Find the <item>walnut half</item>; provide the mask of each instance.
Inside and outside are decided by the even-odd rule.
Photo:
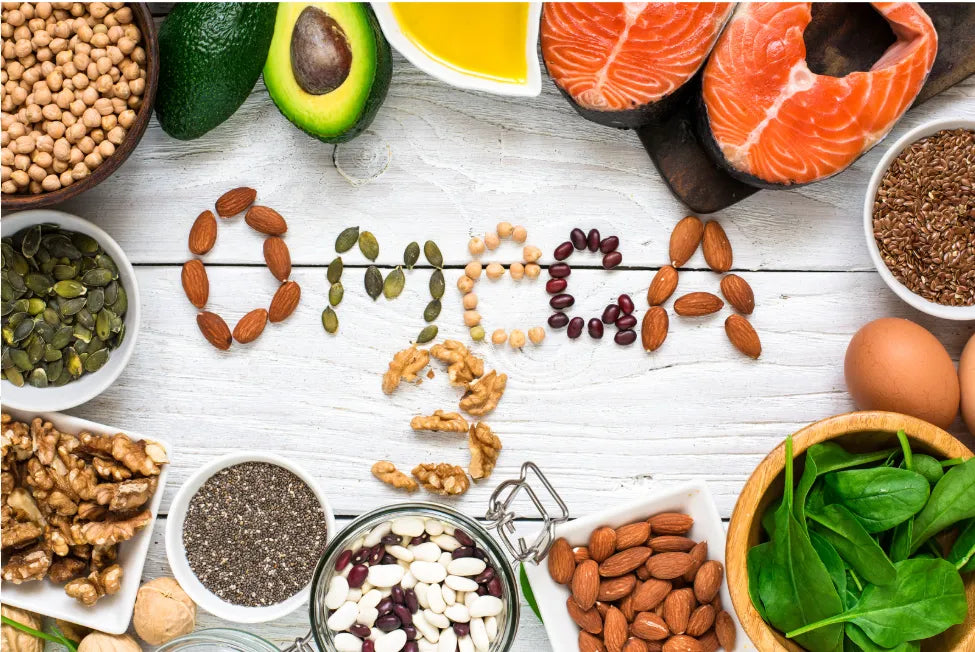
[[[460,408],[469,414],[478,417],[482,417],[491,412],[497,405],[505,391],[507,379],[506,374],[498,374],[493,370],[469,387],[467,392],[460,401]]]
[[[389,363],[389,367],[382,380],[382,388],[384,393],[391,394],[399,385],[402,380],[413,382],[417,380],[419,372],[426,367],[429,361],[429,352],[423,349],[419,349],[414,345],[395,354],[393,360]]]
[[[413,417],[410,424],[412,429],[418,431],[452,432],[457,433],[467,432],[469,425],[467,421],[458,413],[454,412],[447,413],[442,410],[436,410],[433,415],[427,416],[417,416]]]
[[[394,464],[388,461],[382,460],[375,463],[371,468],[373,475],[381,481],[392,486],[397,489],[401,489],[410,492],[416,491],[419,486],[417,482],[404,473],[397,470]]]
[[[438,464],[420,464],[412,470],[412,474],[426,490],[442,495],[460,495],[467,491],[470,485],[470,481],[462,467],[443,463]]]
[[[471,460],[469,468],[471,477],[476,480],[486,478],[490,476],[495,466],[502,447],[500,440],[485,423],[480,422],[470,427],[468,444],[471,455]]]
[[[484,372],[484,364],[482,359],[475,356],[460,342],[456,340],[447,340],[440,344],[434,345],[430,351],[431,355],[438,360],[448,364],[448,377],[451,384],[457,386],[467,386],[475,379],[482,376]]]

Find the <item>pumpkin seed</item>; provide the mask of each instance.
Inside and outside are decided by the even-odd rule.
[[[75,316],[75,321],[86,328],[91,329],[95,327],[95,318],[87,307],[79,311]]]
[[[384,282],[383,289],[383,293],[386,299],[393,299],[399,296],[403,290],[405,285],[405,275],[400,266],[398,266],[388,274]]]
[[[45,348],[43,357],[44,361],[48,362],[52,362],[60,360],[63,356],[61,351],[48,344]]]
[[[100,251],[100,247],[95,239],[83,233],[76,232],[71,235],[71,240],[75,247],[84,254],[90,255],[98,253]]]
[[[83,368],[80,357],[76,350],[72,347],[68,347],[64,353],[64,369],[71,377],[76,378],[82,374]]]
[[[344,229],[338,236],[335,243],[335,249],[337,253],[344,253],[351,249],[355,245],[359,238],[359,226]]]
[[[101,268],[107,270],[112,273],[112,278],[118,278],[118,269],[113,259],[106,254],[99,254],[95,256],[94,261],[98,268]]]
[[[408,269],[412,270],[419,258],[420,252],[419,244],[415,241],[408,244],[404,252],[404,264]]]
[[[127,310],[127,294],[123,287],[119,286],[117,290],[117,299],[109,305],[109,306],[116,315],[124,315]]]
[[[443,273],[440,269],[436,269],[431,276],[429,282],[429,291],[433,299],[442,299],[445,291],[445,281]]]
[[[64,301],[60,306],[60,311],[63,317],[69,317],[76,314],[85,307],[87,300],[84,296]]]
[[[99,267],[86,272],[82,278],[82,282],[87,286],[92,287],[103,287],[116,278],[116,274],[111,271],[111,270]]]
[[[37,367],[31,372],[29,378],[29,382],[31,386],[39,388],[44,388],[48,386],[48,380],[46,372],[43,368]]]
[[[37,253],[41,243],[41,225],[39,224],[29,228],[23,238],[21,246],[21,251],[26,258],[33,258]]]
[[[436,299],[432,299],[425,308],[423,314],[425,321],[430,322],[435,321],[440,314],[442,306],[440,300]]]
[[[43,358],[45,346],[42,338],[32,337],[27,345],[26,351],[31,365],[35,365]]]
[[[338,318],[336,313],[330,306],[326,306],[322,313],[322,321],[323,327],[328,333],[333,334],[337,332],[338,326]]]
[[[59,234],[45,236],[42,240],[42,244],[49,254],[58,258],[65,257],[71,260],[76,260],[82,258],[82,254],[70,241],[66,236]]]
[[[363,255],[368,259],[372,261],[376,260],[379,254],[379,245],[374,235],[368,231],[363,231],[359,236],[358,240],[359,248]]]
[[[44,321],[50,325],[55,326],[61,323],[59,314],[57,309],[48,305],[42,313],[42,317]]]
[[[13,292],[17,294],[17,297],[11,297],[16,299],[21,294],[27,291],[27,286],[24,278],[27,272],[23,274],[16,273],[8,276],[7,280],[11,287]]]
[[[10,348],[9,351],[11,360],[16,368],[20,369],[22,371],[30,371],[33,366],[26,351],[18,348]]]
[[[15,251],[11,251],[10,259],[7,262],[10,269],[18,276],[23,276],[27,274],[29,270],[29,265],[26,258],[25,258],[19,253]]]
[[[33,316],[38,315],[45,310],[46,304],[42,299],[35,297],[28,300],[27,301],[26,311]]]
[[[53,277],[57,280],[66,280],[76,278],[79,270],[79,266],[71,264],[55,264],[52,270]]]
[[[90,372],[88,373],[94,372],[101,368],[107,361],[109,356],[108,349],[101,349],[90,354],[84,363],[84,370]]]
[[[16,387],[23,387],[25,383],[22,373],[16,368],[9,368],[4,371],[4,378]]]
[[[332,260],[328,266],[326,274],[327,280],[332,284],[338,283],[340,280],[344,269],[344,265],[341,257],[337,257]]]
[[[374,300],[383,292],[383,281],[382,274],[376,266],[371,266],[365,271],[364,283],[368,296]]]
[[[25,277],[24,282],[27,288],[38,295],[46,296],[51,290],[53,283],[52,279],[45,274],[37,273],[30,273]]]
[[[331,306],[338,306],[342,300],[344,295],[344,289],[341,282],[336,282],[331,285],[329,292],[329,302]]]
[[[69,299],[80,297],[85,294],[87,291],[86,287],[80,282],[76,280],[62,280],[54,284],[53,288],[55,293],[62,297]]]
[[[424,254],[428,262],[433,266],[437,268],[443,268],[443,256],[438,246],[431,240],[427,240],[424,245]]]
[[[95,319],[95,331],[98,337],[104,340],[109,338],[111,334],[111,314],[108,309],[104,309],[98,313]]]
[[[432,324],[422,329],[416,339],[416,344],[423,344],[433,340],[438,334],[438,327]]]
[[[96,287],[88,293],[86,303],[86,309],[91,313],[97,314],[104,306],[104,289]]]
[[[59,359],[58,360],[52,361],[47,365],[47,374],[49,382],[52,383],[56,382],[63,372],[63,361]]]
[[[116,302],[120,285],[116,280],[104,287],[104,299],[106,305],[111,305]]]
[[[73,336],[73,327],[65,325],[61,327],[55,332],[50,344],[55,348],[62,349],[70,343]]]
[[[13,342],[19,342],[25,340],[33,332],[34,326],[34,321],[31,319],[24,319],[14,328],[13,337]]]

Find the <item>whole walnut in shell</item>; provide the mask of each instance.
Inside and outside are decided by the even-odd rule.
[[[2,627],[2,652],[42,652],[44,644],[42,640],[5,624]],[[41,629],[42,623],[40,617],[30,612],[16,608],[2,605],[2,615],[22,624],[37,630]]]
[[[85,637],[78,646],[78,652],[143,652],[138,643],[129,635],[113,635],[100,632],[92,632]]]
[[[142,585],[138,592],[134,608],[133,625],[138,636],[151,645],[160,645],[178,637],[192,632],[195,626],[196,605],[174,578],[162,577],[150,581]]]

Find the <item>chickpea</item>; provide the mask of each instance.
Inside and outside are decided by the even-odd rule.
[[[108,95],[112,91],[113,83],[111,76],[104,74],[97,77],[94,84],[94,88],[99,95]]]
[[[525,275],[530,279],[535,279],[539,277],[541,271],[541,267],[537,264],[532,263],[525,266]]]
[[[133,20],[133,16],[131,8],[127,6],[123,6],[115,11],[115,17],[119,24],[126,25],[130,24]]]
[[[52,164],[51,168],[55,173],[60,174],[69,169],[69,166],[66,161],[62,161],[54,160]]]
[[[12,173],[12,168],[6,165],[2,165],[4,166],[0,166],[0,182],[4,182],[9,181]]]
[[[498,345],[504,344],[507,340],[507,333],[502,329],[498,329],[493,332],[491,336],[491,340],[493,344]]]
[[[477,306],[478,302],[478,298],[475,293],[471,292],[464,295],[462,299],[462,305],[465,310],[474,310]]]
[[[136,46],[136,42],[132,39],[127,36],[124,36],[118,40],[118,47],[121,52],[126,55],[131,55]]]
[[[509,271],[512,279],[517,281],[522,279],[524,276],[525,266],[521,263],[516,263],[509,264]]]
[[[482,341],[485,336],[485,330],[482,326],[478,325],[470,329],[470,335],[473,341]]]
[[[75,181],[79,181],[87,177],[90,173],[89,169],[84,162],[79,162],[72,168],[71,174]]]
[[[15,142],[16,149],[13,151],[23,154],[28,154],[32,152],[36,146],[35,139],[29,135],[24,135],[17,138]]]
[[[26,107],[26,117],[28,122],[33,123],[39,122],[43,119],[42,108],[37,104],[31,104]]]
[[[115,145],[117,146],[121,144],[124,140],[125,135],[125,131],[122,127],[116,126],[107,133],[107,139]]]
[[[101,113],[94,108],[87,108],[81,117],[82,119],[82,124],[89,129],[93,129],[101,124]]]
[[[36,150],[40,152],[49,153],[53,151],[54,140],[48,134],[36,134],[34,137]]]
[[[18,191],[18,187],[16,183],[12,180],[4,180],[0,185],[0,190],[4,194],[14,194]]]
[[[50,121],[56,121],[60,119],[62,112],[60,108],[55,103],[47,103],[42,110],[42,115],[45,120]]]
[[[505,270],[503,266],[497,262],[493,262],[488,264],[486,268],[486,274],[489,279],[494,280],[500,279],[504,274]]]
[[[126,109],[119,114],[118,120],[118,124],[122,127],[126,129],[130,128],[134,122],[136,117],[136,112],[130,109]]]
[[[464,322],[467,327],[471,327],[475,326],[479,324],[481,320],[481,315],[477,311],[473,310],[466,310],[464,313]]]
[[[526,246],[523,250],[523,258],[526,263],[534,263],[538,261],[541,257],[542,253],[538,247],[532,246]]]
[[[524,332],[518,329],[513,329],[510,334],[509,339],[509,344],[512,348],[516,349],[520,349],[525,345],[526,341]]]
[[[67,128],[65,136],[69,143],[74,144],[81,140],[85,136],[86,130],[83,124],[78,122]]]
[[[112,155],[115,151],[115,145],[108,140],[104,140],[98,144],[97,149],[98,153],[102,156],[103,159],[107,158]]]
[[[31,180],[39,182],[45,178],[46,174],[45,170],[41,167],[37,165],[33,164],[28,168],[27,173]]]
[[[6,166],[8,167],[13,165],[14,159],[14,154],[12,150],[6,147],[0,149],[0,165]]]
[[[86,135],[79,141],[77,145],[79,149],[83,154],[87,155],[93,150],[95,146],[95,142],[91,137]]]
[[[75,181],[70,170],[65,170],[60,173],[59,178],[60,182],[63,188],[70,185]]]
[[[11,174],[11,180],[20,188],[26,187],[30,183],[30,178],[25,170],[14,170]]]
[[[478,261],[470,261],[465,267],[465,274],[473,280],[477,280],[480,278],[482,271],[482,264]]]
[[[58,176],[54,174],[49,174],[42,179],[41,184],[42,189],[48,192],[52,191],[57,190],[61,187],[61,184]]]
[[[116,126],[118,122],[117,116],[113,113],[102,118],[100,123],[101,129],[107,132]]]
[[[527,239],[527,229],[523,226],[520,225],[515,227],[512,232],[512,238],[515,242],[520,243],[524,243]]]
[[[485,245],[488,250],[492,250],[497,249],[500,245],[500,239],[495,233],[489,233],[484,236],[484,241]]]
[[[64,138],[60,138],[54,142],[53,155],[56,161],[67,161],[70,154],[70,143]]]
[[[91,170],[93,170],[103,163],[103,159],[101,155],[98,151],[93,151],[87,155],[84,160],[85,165]]]
[[[140,96],[144,93],[145,87],[145,78],[137,78],[129,81],[129,86],[130,90],[133,95]]]
[[[511,222],[498,222],[496,229],[497,233],[500,238],[505,239],[511,236],[513,228]]]
[[[459,277],[457,283],[457,287],[461,292],[465,294],[470,292],[473,290],[475,283],[472,279],[465,274]]]
[[[75,146],[71,148],[69,155],[68,163],[72,166],[75,166],[79,163],[83,161],[84,155],[78,147]]]
[[[471,238],[468,244],[468,249],[472,256],[478,256],[485,252],[485,246],[484,241],[480,238],[475,236]]]
[[[531,342],[536,345],[541,343],[544,339],[546,335],[544,328],[537,326],[529,329],[528,332],[528,337]]]
[[[96,145],[106,139],[105,132],[101,128],[97,128],[90,131],[89,135],[92,140]]]
[[[74,98],[73,92],[69,89],[63,87],[58,93],[55,102],[62,110],[68,109]]]
[[[16,154],[14,160],[14,167],[19,170],[26,172],[30,164],[30,157],[26,155],[22,154]]]

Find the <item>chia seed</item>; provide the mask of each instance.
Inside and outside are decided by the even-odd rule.
[[[311,488],[293,473],[277,465],[260,462],[250,462],[231,466],[216,473],[204,483],[190,501],[183,526],[183,542],[190,567],[201,583],[220,598],[236,605],[252,607],[268,606],[284,601],[297,593],[310,581],[317,563],[326,546],[327,530],[326,518],[320,503]]]

